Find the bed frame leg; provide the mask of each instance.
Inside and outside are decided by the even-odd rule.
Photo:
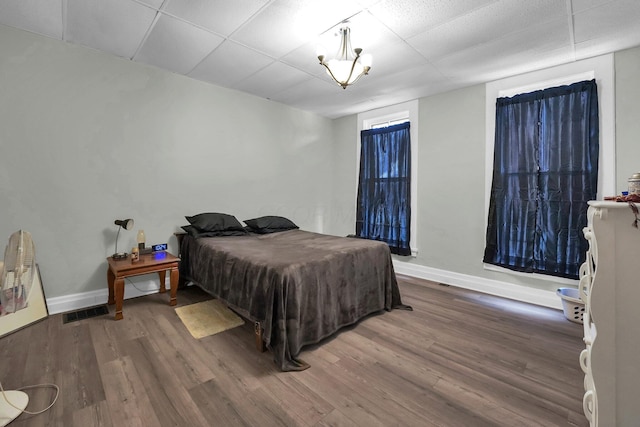
[[[262,334],[263,330],[259,322],[255,322],[254,324],[255,340],[256,347],[259,352],[263,352],[266,350]]]

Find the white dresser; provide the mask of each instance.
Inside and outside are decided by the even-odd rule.
[[[585,374],[585,393],[583,403],[585,414],[592,426],[607,427],[640,427],[640,229],[633,227],[635,216],[627,202],[590,201],[588,212],[588,225],[583,231],[589,243],[587,258],[580,271],[580,294],[585,303],[584,324],[584,340],[586,348],[580,355],[580,364]]]

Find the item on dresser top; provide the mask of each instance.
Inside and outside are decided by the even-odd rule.
[[[150,245],[152,250],[154,252],[166,251],[168,247],[166,242],[161,244]]]
[[[640,194],[623,194],[622,195],[612,196],[608,196],[604,197],[605,202],[606,201],[627,202],[636,203],[640,203]]]
[[[640,213],[635,203],[640,203],[640,194],[631,194],[627,195],[609,197],[605,197],[604,200],[607,201],[623,202],[627,202],[633,213],[634,213],[635,219],[632,224],[633,228],[638,228],[638,224],[640,221]]]
[[[640,173],[634,173],[628,180],[628,191],[629,195],[640,195]]]
[[[137,238],[138,248],[141,250],[145,249],[146,240],[144,230],[140,229],[137,233]]]

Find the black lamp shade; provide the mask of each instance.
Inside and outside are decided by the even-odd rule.
[[[123,220],[115,220],[115,224],[127,230],[133,229],[134,221],[133,219],[125,219]]]

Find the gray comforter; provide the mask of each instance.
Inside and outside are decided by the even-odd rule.
[[[264,235],[196,238],[187,236],[183,239],[181,251],[181,273],[212,295],[222,300],[248,318],[261,323],[266,347],[272,351],[277,366],[284,371],[305,369],[309,366],[297,358],[303,346],[321,341],[343,327],[354,323],[371,313],[394,308],[411,308],[402,304],[388,246],[384,243],[354,238],[338,237],[297,230],[291,230]]]

